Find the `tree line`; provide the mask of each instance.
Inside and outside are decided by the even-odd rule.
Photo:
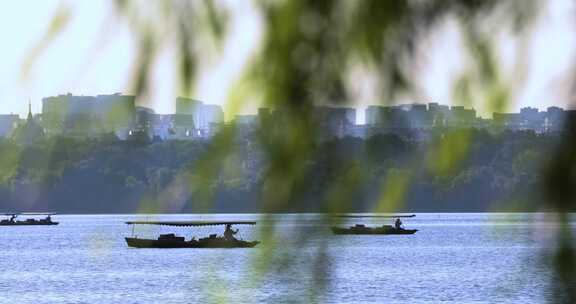
[[[310,153],[301,159],[302,164],[300,172],[269,172],[269,161],[259,136],[250,135],[232,140],[229,146],[215,145],[217,139],[189,141],[149,141],[136,138],[122,142],[112,135],[91,139],[56,137],[40,140],[30,145],[20,145],[8,139],[0,140],[0,198],[2,211],[51,211],[69,213],[197,212],[393,212],[397,211],[431,212],[533,211],[543,207],[542,184],[548,157],[558,143],[558,136],[551,134],[536,134],[531,131],[506,131],[496,134],[474,129],[454,129],[432,132],[429,139],[423,142],[410,141],[393,134],[379,134],[365,139],[350,137],[311,142]],[[288,195],[290,204],[270,207],[268,198],[262,196],[262,188],[275,186],[267,184],[270,174],[291,174],[298,176],[288,189],[278,189]],[[219,152],[217,161],[210,158]]]

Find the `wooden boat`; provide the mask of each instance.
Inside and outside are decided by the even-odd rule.
[[[241,239],[237,239],[233,236],[238,230],[234,232],[231,225],[255,225],[257,222],[243,221],[223,221],[219,222],[197,221],[132,221],[125,223],[133,226],[132,236],[125,238],[126,242],[129,247],[140,248],[250,248],[254,247],[260,243],[259,241],[246,241]],[[221,225],[226,226],[224,236],[219,236],[212,234],[205,238],[185,240],[185,238],[174,234],[162,234],[156,239],[148,239],[138,238],[134,233],[134,229],[135,225],[156,225],[182,227],[188,227],[211,226]]]
[[[340,235],[362,235],[377,234],[394,235],[413,234],[417,232],[417,229],[412,229],[396,228],[390,225],[384,225],[380,227],[368,227],[364,225],[360,224],[355,225],[348,228],[331,227],[332,233]]]
[[[38,225],[46,226],[50,226],[57,225],[60,223],[52,221],[51,217],[57,213],[5,213],[1,215],[11,217],[7,219],[0,220],[0,226],[40,226]],[[30,218],[23,220],[15,220],[20,216],[35,216],[38,215],[43,215],[47,218],[39,219]]]
[[[337,217],[350,218],[393,218],[397,219],[397,223],[395,226],[389,225],[385,225],[374,227],[369,227],[363,224],[357,224],[353,226],[347,227],[331,227],[332,233],[339,235],[408,235],[416,233],[419,230],[415,229],[406,229],[402,227],[399,218],[410,218],[416,215],[340,215]]]

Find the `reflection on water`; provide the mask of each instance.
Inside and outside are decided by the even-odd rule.
[[[316,215],[276,215],[277,249],[286,259],[273,260],[270,270],[263,276],[254,264],[266,243],[255,249],[135,249],[126,247],[123,237],[132,233],[123,221],[140,219],[171,220],[243,220],[258,219],[259,215],[192,215],[136,216],[129,215],[59,216],[54,218],[62,223],[55,227],[1,227],[0,234],[0,302],[36,303],[188,303],[212,301],[245,302],[306,302],[319,277],[327,283],[327,291],[319,300],[328,303],[435,303],[439,302],[536,303],[543,302],[549,289],[550,273],[542,258],[550,245],[547,238],[557,227],[542,214],[419,214],[414,218],[404,220],[406,227],[420,229],[414,236],[337,236],[330,234],[329,225]],[[213,233],[222,233],[223,227],[195,229],[148,228],[135,231],[142,236],[153,235],[169,230],[190,238],[195,231],[197,237]],[[328,252],[321,257],[329,267],[313,272],[319,246],[325,246]],[[240,238],[258,240],[259,228],[237,227],[241,229]],[[350,219],[345,223],[391,224],[392,219]],[[261,221],[258,226],[271,225]],[[304,242],[302,233],[309,237]]]

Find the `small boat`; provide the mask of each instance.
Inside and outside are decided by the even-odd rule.
[[[0,226],[31,226],[48,225],[52,226],[53,225],[57,225],[60,223],[52,221],[51,217],[57,213],[5,213],[0,215],[5,216],[9,216],[9,219],[0,220]],[[15,220],[19,217],[26,216],[36,216],[38,215],[47,216],[42,219],[28,218],[24,220]]]
[[[260,243],[259,241],[247,241],[233,237],[238,231],[232,230],[232,225],[255,225],[257,222],[245,221],[222,221],[218,222],[200,221],[131,221],[125,223],[132,226],[132,236],[125,238],[126,242],[129,247],[140,248],[250,248],[254,247]],[[134,229],[135,225],[156,225],[180,227],[188,227],[211,226],[221,225],[225,226],[224,236],[219,236],[216,234],[212,234],[207,237],[201,238],[197,240],[194,238],[187,240],[183,237],[172,234],[162,234],[156,239],[148,239],[138,238],[134,233]]]
[[[402,224],[399,218],[410,218],[416,215],[397,215],[393,216],[385,215],[341,215],[337,217],[350,218],[396,218],[395,226],[389,225],[385,225],[374,227],[369,227],[363,224],[358,224],[348,227],[331,227],[332,233],[339,235],[407,235],[416,233],[419,230],[415,229],[406,229],[401,226]]]
[[[362,224],[357,224],[348,228],[335,227],[331,227],[332,233],[340,235],[364,235],[375,234],[394,235],[413,234],[417,232],[417,229],[412,229],[396,228],[390,225],[384,225],[380,227],[368,227]]]

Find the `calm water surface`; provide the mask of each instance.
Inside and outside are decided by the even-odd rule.
[[[406,227],[420,229],[414,236],[337,236],[329,234],[329,225],[317,215],[284,215],[276,217],[274,250],[270,251],[270,242],[253,249],[135,249],[126,247],[123,238],[132,232],[123,222],[129,220],[243,220],[260,219],[259,215],[179,215],[147,216],[113,215],[85,216],[62,215],[53,217],[62,224],[52,227],[0,227],[0,303],[195,303],[222,301],[233,303],[305,303],[316,297],[322,303],[540,303],[549,298],[551,274],[543,259],[555,226],[540,214],[419,214],[415,218],[405,220]],[[222,232],[223,228],[177,229],[148,227],[135,230],[138,236],[150,236],[173,231],[189,238],[194,232],[197,237]],[[256,227],[241,227],[240,237],[251,240],[260,238],[261,229],[271,231],[273,227],[266,221],[260,221]],[[383,224],[383,219],[351,220],[367,224]]]

